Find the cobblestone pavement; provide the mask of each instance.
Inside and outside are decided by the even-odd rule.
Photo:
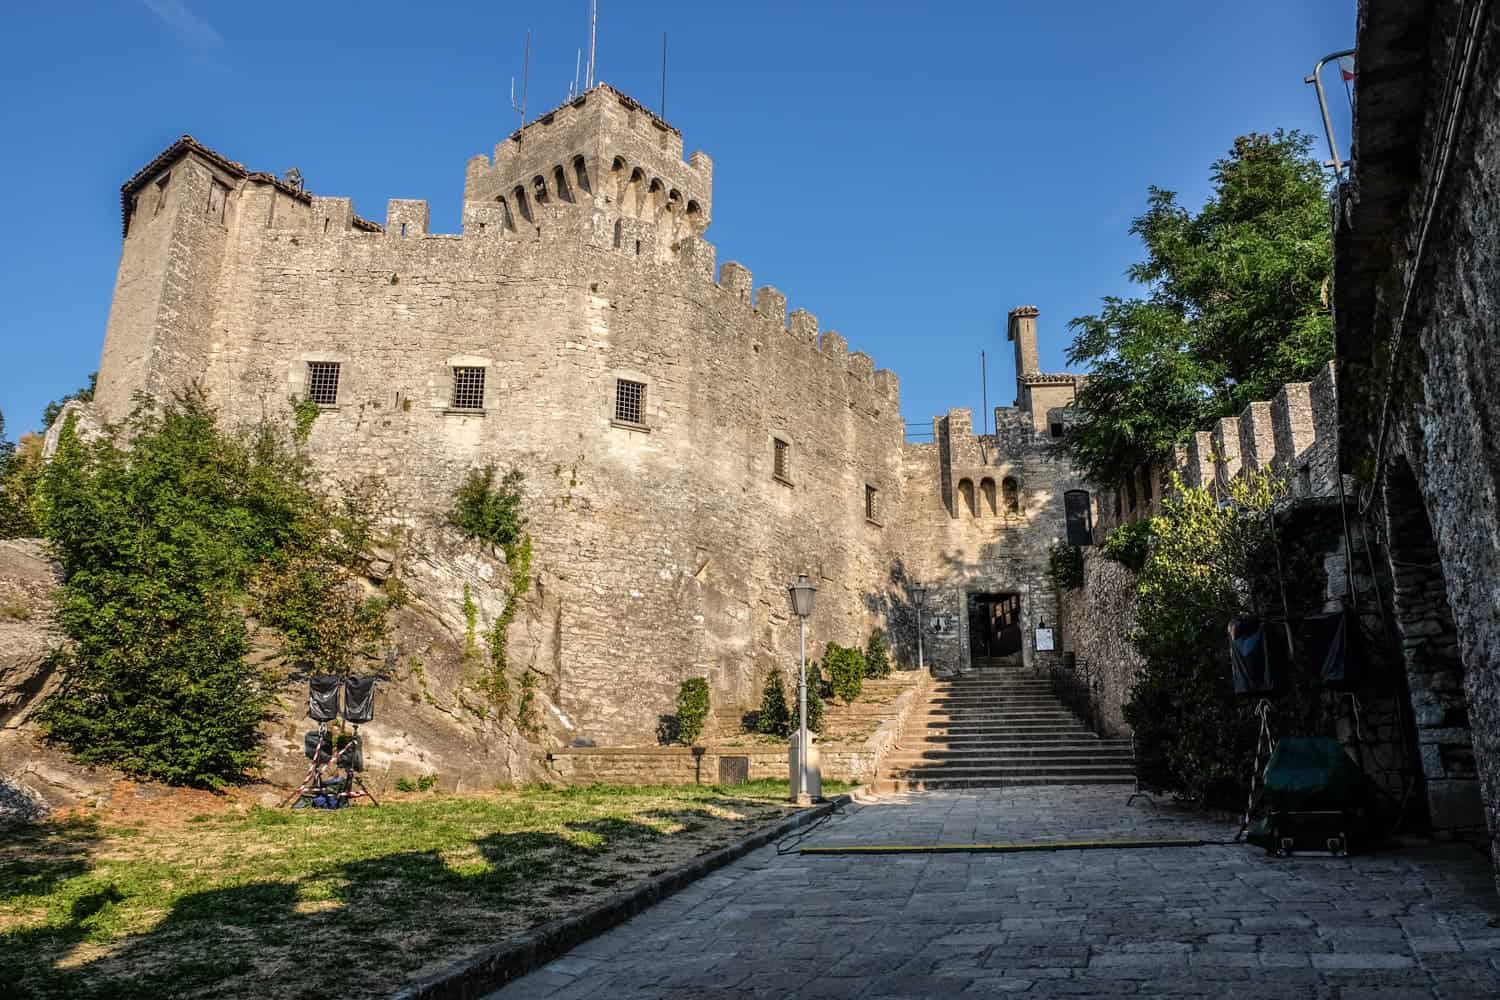
[[[1455,844],[1410,847],[1350,858],[1302,856],[1283,861],[1242,845],[1052,853],[804,856],[761,849],[491,996],[490,1000],[638,997],[723,998],[902,998],[989,995],[1331,997],[1500,997],[1500,902],[1485,859],[1471,847]],[[1044,787],[895,795],[852,807],[808,836],[803,846],[963,843],[1136,837],[1228,840],[1235,827],[1140,801],[1125,808],[1126,791],[1105,787]]]

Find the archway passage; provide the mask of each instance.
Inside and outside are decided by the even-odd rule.
[[[970,664],[973,669],[986,669],[1022,665],[1021,597],[1019,593],[1011,592],[993,593],[970,593],[968,601]]]
[[[1463,664],[1459,654],[1457,634],[1438,547],[1422,494],[1410,465],[1398,456],[1389,467],[1384,486],[1385,533],[1393,587],[1392,601],[1407,677],[1431,824],[1438,831],[1478,830],[1486,824],[1471,730]]]

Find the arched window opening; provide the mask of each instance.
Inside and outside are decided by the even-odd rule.
[[[1022,512],[1019,482],[1013,477],[1007,476],[1002,480],[1002,494],[1003,510],[1006,515],[1018,515]]]
[[[501,209],[502,221],[502,229],[507,230],[514,231],[515,227],[514,221],[512,217],[509,205],[505,197],[502,195],[496,197],[496,202]]]
[[[538,175],[533,178],[532,184],[535,201],[539,205],[546,205],[549,201],[549,194],[547,187],[545,177]]]
[[[660,178],[651,180],[647,193],[649,209],[648,220],[653,221],[659,219],[665,208],[666,190]]]
[[[626,193],[622,200],[622,210],[633,217],[640,218],[642,211],[642,200],[645,195],[645,176],[643,170],[637,166],[631,173],[627,186]]]
[[[980,487],[981,514],[986,517],[994,517],[997,513],[997,506],[996,485],[993,479],[987,477],[981,480]]]
[[[573,203],[575,199],[564,168],[559,164],[553,170],[554,188],[558,197],[564,202]]]
[[[515,204],[515,208],[519,215],[529,223],[533,221],[533,218],[528,197],[524,188],[518,185],[514,189],[512,193],[512,198]]]
[[[579,155],[574,158],[572,163],[576,183],[579,189],[585,193],[592,193],[586,162],[583,156]]]
[[[695,235],[701,235],[705,228],[701,206],[696,200],[688,200],[686,208],[686,218],[691,232]]]
[[[1083,490],[1071,490],[1064,493],[1067,543],[1074,546],[1087,546],[1093,544],[1092,533],[1092,515],[1090,494]]]
[[[970,518],[977,516],[976,505],[976,498],[974,486],[971,480],[966,478],[959,481],[958,487],[961,513]]]

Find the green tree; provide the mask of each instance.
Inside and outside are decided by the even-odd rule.
[[[41,437],[33,434],[25,435],[18,444],[9,441],[5,436],[3,414],[0,414],[0,538],[36,537],[40,532],[33,511],[36,486],[43,468]]]
[[[864,654],[858,649],[853,647],[845,647],[830,641],[827,645],[823,659],[823,666],[827,669],[833,694],[839,698],[846,704],[850,703],[861,694],[865,670]]]
[[[449,523],[467,536],[504,548],[518,544],[521,540],[526,522],[521,509],[523,498],[520,487],[524,477],[520,470],[512,469],[496,484],[496,468],[491,465],[479,470],[471,470],[456,492],[453,505],[447,515]]]
[[[84,443],[70,422],[63,428],[57,452],[42,478],[43,527],[65,575],[57,621],[70,640],[63,687],[43,708],[48,733],[86,763],[109,763],[131,774],[172,783],[214,786],[236,779],[259,760],[258,725],[270,700],[267,679],[244,663],[249,637],[238,601],[257,566],[296,534],[299,511],[294,490],[257,488],[273,476],[256,445],[218,434],[213,415],[200,396],[187,396],[158,413],[142,409],[129,421],[129,443],[110,438]]]
[[[699,677],[686,679],[681,683],[677,699],[676,714],[678,737],[684,744],[691,745],[701,736],[709,713],[709,690],[706,679]]]
[[[793,714],[788,704],[782,672],[774,667],[768,674],[763,690],[762,701],[756,723],[756,730],[763,734],[781,737],[787,737],[793,729]]]
[[[1129,229],[1145,244],[1146,259],[1129,268],[1128,277],[1148,290],[1142,298],[1105,298],[1101,312],[1073,319],[1069,363],[1088,367],[1091,376],[1076,397],[1078,414],[1061,445],[1091,480],[1118,484],[1141,463],[1161,460],[1203,420],[1239,412],[1250,401],[1269,397],[1281,383],[1309,377],[1333,355],[1331,316],[1325,301],[1332,256],[1325,183],[1321,168],[1310,156],[1311,138],[1300,132],[1240,136],[1229,155],[1212,166],[1213,195],[1196,214],[1179,205],[1175,193],[1151,187],[1146,211]]]
[[[869,637],[864,654],[865,670],[866,678],[881,679],[889,676],[893,670],[885,633],[879,629],[874,629]]]

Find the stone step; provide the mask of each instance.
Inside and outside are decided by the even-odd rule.
[[[939,730],[917,730],[907,729],[899,741],[904,745],[913,745],[925,743],[939,743],[949,745],[968,743],[980,745],[1036,745],[1058,742],[1071,742],[1096,746],[1110,741],[1104,741],[1092,732],[1078,729],[1049,733],[1027,732],[1019,733],[1011,731],[952,733]],[[1118,745],[1129,747],[1129,741],[1119,741]]]
[[[892,751],[917,752],[938,750],[981,753],[1034,752],[1056,752],[1061,751],[1085,753],[1132,754],[1132,749],[1129,741],[1104,741],[1081,733],[1066,737],[1042,739],[991,736],[976,738],[955,737],[933,737],[909,739],[903,738]]]
[[[886,758],[885,769],[888,774],[939,767],[946,769],[951,766],[994,768],[1009,770],[1035,768],[1080,767],[1110,770],[1131,769],[1133,760],[1130,754],[1107,754],[1095,752],[1013,753],[1006,754],[931,751],[924,753],[898,752]]]
[[[906,728],[907,732],[942,730],[955,733],[1018,733],[1081,732],[1089,731],[1080,722],[1072,718],[1053,720],[1010,720],[1001,718],[993,719],[932,719],[913,720]]]
[[[933,706],[913,715],[914,718],[941,717],[987,718],[1048,718],[1063,717],[1076,718],[1070,711],[1060,707],[1013,707],[991,706],[975,708],[950,708],[939,706]]]
[[[1127,763],[1123,765],[1090,762],[1074,764],[1035,763],[974,765],[942,764],[888,767],[884,776],[897,780],[965,779],[974,780],[997,778],[1046,778],[1061,779],[1079,775],[1119,777],[1126,780],[1134,780],[1134,769]]]
[[[886,793],[1054,785],[1098,785],[1103,784],[1129,786],[1134,786],[1134,777],[1108,774],[1095,775],[1079,774],[1063,779],[1044,777],[967,778],[950,778],[942,777],[907,779],[883,777],[872,782],[872,790],[877,794]]]

